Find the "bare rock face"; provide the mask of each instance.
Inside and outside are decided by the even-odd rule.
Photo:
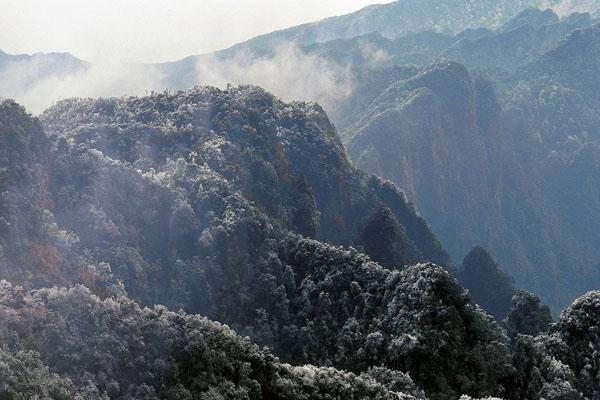
[[[500,109],[492,87],[488,81],[472,77],[461,64],[444,62],[432,65],[405,79],[391,81],[361,116],[355,124],[344,128],[342,135],[346,141],[349,154],[357,166],[390,180],[403,189],[408,197],[431,222],[434,230],[444,239],[451,254],[459,259],[478,243],[487,246],[498,246],[501,240],[492,241],[494,237],[508,239],[513,235],[503,218],[502,201],[497,195],[502,191],[502,173],[497,168],[503,161],[505,151],[500,129]]]
[[[454,259],[461,259],[473,246],[480,245],[488,249],[506,270],[515,277],[518,285],[537,293],[556,310],[562,308],[578,295],[597,286],[599,279],[596,269],[600,255],[597,245],[600,210],[596,194],[598,163],[597,113],[593,111],[598,103],[592,77],[597,66],[593,55],[596,27],[577,30],[578,24],[590,18],[574,16],[555,22],[526,25],[536,30],[574,31],[562,42],[556,38],[544,38],[558,47],[539,56],[532,56],[535,61],[489,80],[454,62],[437,62],[423,68],[388,67],[363,73],[365,83],[339,108],[348,116],[341,121],[341,135],[356,166],[390,180],[401,187],[431,225]],[[520,42],[500,29],[493,33],[484,33],[478,46],[498,51],[507,48],[517,48]],[[526,14],[521,17],[528,21],[539,14]],[[582,64],[582,71],[575,71],[574,64]],[[455,42],[465,46],[466,37]],[[531,39],[542,48],[547,44]],[[500,86],[501,100],[495,95]]]

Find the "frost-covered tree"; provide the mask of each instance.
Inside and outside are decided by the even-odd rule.
[[[569,307],[562,312],[559,321],[550,329],[550,348],[555,357],[567,366],[571,368],[577,380],[577,388],[587,397],[593,399],[600,397],[600,291],[592,291],[579,298]]]
[[[0,350],[0,398],[11,400],[50,399],[55,400],[79,398],[94,400],[101,400],[100,396],[96,396],[88,391],[78,391],[70,380],[52,372],[40,359],[38,352],[19,349],[14,344],[10,350],[5,343]]]
[[[102,300],[83,287],[27,291],[3,281],[0,285],[0,342],[13,344],[15,350],[0,349],[0,395],[3,399],[20,400],[39,398],[56,400],[69,399],[113,400],[146,399],[288,399],[376,398],[383,400],[424,398],[407,375],[380,370],[358,375],[333,369],[310,366],[296,367],[281,363],[267,351],[261,350],[247,338],[240,337],[227,327],[201,317],[168,311],[165,307],[142,308],[125,297]]]
[[[521,291],[513,296],[512,301],[512,307],[508,315],[504,321],[504,325],[510,337],[514,337],[520,334],[536,336],[540,333],[547,332],[552,321],[550,310],[548,306],[541,303],[539,297],[531,293]]]

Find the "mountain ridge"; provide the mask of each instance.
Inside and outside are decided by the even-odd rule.
[[[49,154],[48,177],[31,178],[50,201],[31,201],[32,213],[12,214],[16,226],[27,227],[15,239],[21,247],[47,239],[56,252],[76,256],[89,267],[73,275],[65,265],[50,260],[45,281],[29,282],[25,273],[38,267],[0,259],[0,277],[15,280],[19,270],[28,289],[0,282],[0,339],[8,345],[0,349],[4,376],[9,376],[8,393],[52,391],[98,399],[221,397],[326,398],[344,396],[349,391],[354,395],[451,400],[463,394],[480,397],[496,395],[519,399],[522,391],[553,399],[549,392],[594,394],[598,385],[586,381],[585,367],[576,362],[585,350],[565,332],[596,323],[588,312],[598,297],[592,293],[575,303],[559,326],[545,335],[546,327],[520,327],[524,313],[547,315],[533,296],[517,301],[510,315],[514,332],[525,329],[539,336],[510,339],[498,322],[469,300],[468,292],[443,268],[420,260],[449,258],[425,222],[393,184],[352,168],[327,114],[316,103],[284,103],[258,87],[244,86],[221,90],[209,87],[137,97],[63,100],[48,110],[38,122],[12,101],[2,103],[0,138],[12,143],[13,129],[26,138],[29,131],[52,143],[37,150]],[[0,166],[14,176],[31,163],[13,159],[11,150],[0,157]],[[225,323],[237,331],[186,313],[183,309]],[[462,66],[450,65],[450,75],[468,76]],[[15,143],[25,154],[36,154],[35,147]],[[386,262],[387,266],[378,265],[361,249]],[[88,290],[77,285],[88,283],[90,274],[97,278]],[[339,245],[299,236],[295,230]],[[582,342],[598,342],[591,333],[585,333]],[[424,80],[434,87],[441,82],[428,75]],[[150,307],[158,302],[182,311],[175,313],[162,306]],[[381,228],[381,235],[371,235],[373,223]],[[72,289],[34,289],[54,285]],[[56,281],[65,273],[72,281]],[[1,192],[19,192],[8,185]]]

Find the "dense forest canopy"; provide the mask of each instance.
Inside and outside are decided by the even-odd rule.
[[[169,89],[137,96],[75,97],[59,101],[35,117],[14,100],[0,100],[0,399],[91,399],[250,400],[267,399],[594,400],[600,398],[600,255],[600,159],[597,80],[600,40],[597,0],[399,1],[264,35],[219,52],[163,64],[130,66],[135,74],[160,73]],[[89,75],[96,67],[66,53],[11,55],[0,51],[0,89],[11,95],[15,87],[34,97],[41,86]],[[208,72],[231,83],[221,88],[197,85]]]
[[[348,162],[334,130],[321,109],[312,104],[285,104],[254,86],[222,90],[207,88],[135,98],[64,101],[46,112],[40,122],[12,101],[2,103],[3,141],[32,159],[27,160],[6,152],[3,158],[5,207],[14,208],[3,248],[12,249],[16,242],[30,250],[30,268],[22,268],[23,258],[3,257],[2,276],[28,288],[4,283],[2,299],[6,394],[41,393],[88,398],[193,398],[200,396],[246,398],[344,395],[336,388],[343,380],[354,396],[409,396],[448,400],[463,395],[521,398],[521,392],[559,392],[596,394],[598,384],[587,378],[578,355],[585,350],[568,335],[572,311],[549,331],[539,304],[516,296],[505,323],[497,322],[469,300],[469,295],[448,272],[432,264],[405,265],[435,258],[452,271],[457,271],[422,218],[394,185],[355,170]],[[232,346],[266,345],[272,352],[228,349],[221,367],[195,358],[194,339],[221,355],[224,340],[206,319],[171,313],[166,308],[142,309],[136,304],[161,304],[194,312],[226,323],[249,340],[228,333]],[[486,251],[477,247],[464,262],[461,275],[506,280]],[[307,370],[287,366],[281,361],[297,365],[311,364],[329,368],[311,370],[311,385],[293,388]],[[152,328],[146,318],[190,328]],[[358,248],[337,247],[293,233],[296,229],[316,238]],[[523,324],[524,316],[540,313],[540,323],[531,328]],[[35,289],[50,286],[76,284],[76,289]],[[524,365],[531,365],[538,375],[530,382]],[[138,357],[148,340],[153,353]],[[338,224],[338,230],[323,225],[323,220]],[[251,353],[265,361],[245,361]],[[148,371],[136,377],[124,371]],[[23,197],[33,188],[38,196]],[[324,161],[334,165],[325,169],[319,167]],[[565,372],[555,377],[558,364]],[[593,301],[593,292],[582,303]]]
[[[129,93],[122,81],[159,74],[160,87],[186,89],[202,81],[222,85],[227,82],[256,83],[288,100],[307,99],[319,101],[334,122],[351,161],[358,168],[390,180],[399,187],[427,221],[457,265],[474,246],[482,245],[515,280],[518,286],[537,293],[557,313],[579,295],[598,287],[600,207],[597,200],[597,91],[594,83],[597,70],[598,25],[597,12],[600,6],[595,0],[537,2],[521,1],[481,2],[472,7],[466,1],[422,2],[402,0],[346,16],[270,34],[211,55],[195,56],[162,65],[140,65],[115,73],[119,78],[114,84]],[[30,57],[1,54],[0,87],[9,95],[14,85],[23,86],[24,93],[34,95],[35,105],[53,82],[81,82],[80,88],[97,78],[95,68],[66,54],[40,54]],[[310,192],[298,197],[297,214],[288,217],[296,221],[295,231],[309,235],[317,230],[316,218],[311,218]],[[419,23],[419,29],[404,31],[406,24],[394,24],[395,18]],[[314,39],[312,31],[325,31],[322,41]],[[31,72],[32,76],[13,76],[13,70]],[[351,243],[345,238],[336,238],[335,243]],[[302,176],[298,175],[296,185],[302,187]],[[321,226],[337,227],[324,221]]]

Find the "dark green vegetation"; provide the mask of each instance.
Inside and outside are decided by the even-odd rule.
[[[549,308],[541,304],[539,298],[532,294],[524,292],[519,292],[512,297],[512,308],[504,322],[508,335],[514,338],[519,334],[530,335],[534,336],[542,332],[547,332],[552,320]]]
[[[149,399],[317,399],[346,398],[411,399],[410,393],[422,396],[405,374],[378,368],[369,370],[359,376],[330,368],[296,367],[281,363],[267,351],[262,351],[248,339],[239,336],[225,326],[200,317],[172,312],[161,306],[143,309],[124,297],[103,301],[81,286],[70,289],[46,289],[29,292],[4,282],[0,290],[0,339],[4,345],[0,350],[0,397],[4,399]]]
[[[476,245],[465,257],[462,264],[462,269],[459,276],[459,280],[464,287],[469,288],[472,301],[478,304],[485,310],[492,315],[499,321],[506,316],[511,307],[513,297],[517,291],[513,278],[502,271],[486,250]]]
[[[446,271],[430,263],[401,267],[430,259],[451,269],[449,259],[425,222],[392,184],[360,172],[349,164],[334,129],[318,106],[304,103],[285,104],[256,87],[240,87],[222,91],[210,87],[138,98],[63,101],[46,112],[39,123],[12,101],[2,103],[1,119],[3,147],[3,210],[12,234],[3,236],[2,277],[27,288],[3,282],[0,292],[1,395],[12,400],[36,394],[51,398],[122,399],[397,398],[455,399],[462,394],[520,399],[523,392],[555,400],[555,393],[595,393],[599,385],[582,374],[590,368],[580,362],[581,344],[564,335],[584,315],[571,316],[546,336],[517,336],[512,342],[499,324],[470,301],[467,293]],[[196,313],[227,324],[247,340],[222,325],[181,312],[174,313],[156,303]],[[465,259],[465,275],[474,264],[497,268],[491,259]],[[353,248],[331,246],[321,241],[356,246],[382,262],[386,269]],[[29,258],[9,256],[13,247],[22,245]],[[520,321],[513,315],[535,312],[516,307],[508,321]],[[79,284],[72,289],[34,289]],[[510,333],[528,329],[515,323]],[[300,237],[295,230],[323,241]],[[593,365],[597,355],[587,355]]]

